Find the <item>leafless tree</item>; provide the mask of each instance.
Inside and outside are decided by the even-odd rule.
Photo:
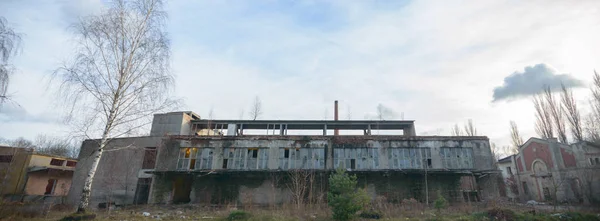
[[[305,202],[304,201],[307,194],[313,190],[309,189],[313,186],[314,177],[314,173],[312,171],[299,169],[295,169],[288,172],[290,180],[287,185],[290,190],[291,191],[294,203],[296,203],[297,209],[301,209]]]
[[[549,86],[544,88],[544,94],[546,106],[551,114],[553,125],[556,130],[560,142],[568,145],[568,139],[566,131],[566,127],[565,123],[563,110],[559,102],[555,99],[552,91]]]
[[[536,119],[535,126],[536,133],[543,138],[551,138],[554,136],[553,132],[554,132],[552,120],[551,115],[551,111],[546,103],[542,94],[533,95],[533,99],[532,99],[535,111],[535,115]]]
[[[464,127],[465,132],[467,136],[477,136],[477,130],[473,123],[472,119],[469,119],[467,123]]]
[[[170,49],[168,36],[164,31],[166,14],[163,10],[162,0],[114,0],[107,9],[100,14],[83,18],[74,26],[77,49],[73,58],[55,71],[54,79],[61,79],[59,97],[69,105],[68,122],[77,127],[87,138],[91,134],[101,134],[97,148],[91,155],[91,165],[85,180],[77,211],[84,212],[88,206],[94,177],[103,152],[111,149],[104,149],[113,138],[134,133],[139,129],[149,124],[153,113],[174,109],[178,102],[170,98],[169,93],[173,83],[169,68]]]
[[[260,97],[256,96],[254,99],[251,109],[249,113],[252,120],[257,120],[262,114],[262,103]]]
[[[377,116],[378,120],[382,121],[388,119],[395,117],[395,113],[391,108],[387,107],[382,104],[378,104],[377,107]]]
[[[462,136],[462,132],[461,128],[457,125],[459,124],[455,124],[451,129],[451,135],[454,136]]]
[[[352,118],[352,114],[350,105],[348,105],[347,108],[347,117],[346,115],[347,120],[351,120]]]
[[[522,136],[521,136],[516,123],[515,121],[510,121],[510,126],[511,138],[513,146],[510,150],[511,155],[512,154],[514,154],[518,153],[518,148],[523,144],[523,140]]]
[[[21,35],[17,33],[9,26],[7,21],[4,17],[0,16],[0,109],[4,102],[10,99],[8,94],[8,88],[10,80],[10,76],[14,70],[13,66],[9,62],[10,58],[16,54],[21,40]]]
[[[596,143],[600,142],[600,83],[600,75],[594,70],[593,83],[591,87],[592,96],[590,100],[591,112],[587,115],[585,125],[586,136],[588,140]]]
[[[73,158],[77,158],[79,151],[78,145],[80,143],[70,138],[64,138],[51,136],[40,134],[34,139],[33,143],[35,147],[33,148],[36,152],[67,157]]]
[[[10,142],[10,146],[14,147],[25,148],[33,148],[35,147],[34,143],[30,140],[26,139],[22,137],[20,137],[15,139],[11,141]]]
[[[561,84],[562,94],[561,93],[562,106],[563,110],[566,115],[571,128],[571,133],[573,138],[576,142],[583,141],[584,139],[580,112],[577,107],[576,101],[573,95],[572,90],[568,89],[564,84]]]

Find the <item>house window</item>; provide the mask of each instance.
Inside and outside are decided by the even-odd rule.
[[[513,175],[511,168],[512,167],[507,167],[507,171],[509,175]]]
[[[75,167],[77,163],[76,161],[67,161],[66,166],[69,167]]]
[[[12,160],[13,156],[11,155],[0,155],[0,163],[10,163]]]
[[[54,192],[57,180],[55,179],[49,179],[46,187],[45,192],[44,194],[46,195],[50,195],[54,194]]]
[[[50,165],[57,166],[63,166],[63,164],[65,161],[66,160],[62,160],[53,158],[50,163]]]
[[[590,165],[594,165],[594,160],[591,158],[589,158]]]

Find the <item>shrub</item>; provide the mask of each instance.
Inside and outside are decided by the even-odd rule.
[[[332,210],[334,220],[348,220],[354,217],[355,214],[362,209],[369,199],[366,193],[363,189],[356,189],[357,179],[355,175],[349,176],[343,169],[339,169],[329,177],[328,203]]]
[[[434,203],[434,207],[439,211],[441,209],[443,209],[447,207],[447,201],[442,195],[440,191],[438,191],[438,195],[437,198]]]
[[[251,214],[242,210],[235,210],[230,213],[227,218],[228,221],[239,220],[246,220],[250,218],[251,216]]]
[[[516,220],[517,214],[513,211],[509,209],[496,208],[492,208],[487,211],[488,216],[490,219],[499,220]]]

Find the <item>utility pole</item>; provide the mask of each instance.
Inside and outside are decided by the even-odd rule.
[[[424,161],[424,165],[423,163],[425,170],[425,185],[426,201],[426,205],[429,206],[429,201],[428,184],[428,164],[427,159],[423,159]]]

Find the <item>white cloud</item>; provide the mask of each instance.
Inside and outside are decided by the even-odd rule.
[[[374,112],[379,102],[399,113],[404,112],[405,119],[416,119],[418,132],[434,133],[447,130],[454,124],[473,119],[481,133],[488,136],[501,145],[508,144],[508,121],[515,120],[527,136],[533,136],[532,110],[528,101],[496,104],[491,103],[493,88],[502,83],[505,75],[530,64],[549,63],[579,79],[590,80],[593,68],[600,68],[600,61],[593,48],[600,48],[600,31],[596,30],[600,22],[599,3],[594,1],[582,1],[577,4],[543,1],[512,2],[500,1],[480,1],[467,4],[451,1],[415,1],[403,6],[374,6],[362,1],[305,2],[290,6],[265,3],[259,11],[252,2],[174,1],[168,3],[169,27],[173,45],[173,70],[177,77],[177,94],[185,98],[186,108],[205,116],[212,106],[217,118],[238,118],[241,109],[248,110],[254,96],[260,96],[264,106],[264,118],[287,119],[321,119],[325,110],[332,110],[333,100],[339,99],[342,107],[350,106],[354,119],[362,119],[365,114]],[[33,88],[26,90],[29,80],[40,79],[68,54],[69,36],[60,14],[67,14],[59,7],[47,7],[55,9],[32,9],[24,3],[11,2],[27,13],[9,15],[9,20],[22,26],[24,32],[33,33],[34,37],[25,39],[25,50],[32,52],[21,56],[18,65],[28,77],[11,86],[19,89],[20,101],[28,111],[46,110],[50,99],[43,89]],[[312,20],[302,17],[305,7],[332,8],[321,20]],[[41,25],[27,21],[41,15],[53,15]],[[0,134],[6,131],[0,127]]]

